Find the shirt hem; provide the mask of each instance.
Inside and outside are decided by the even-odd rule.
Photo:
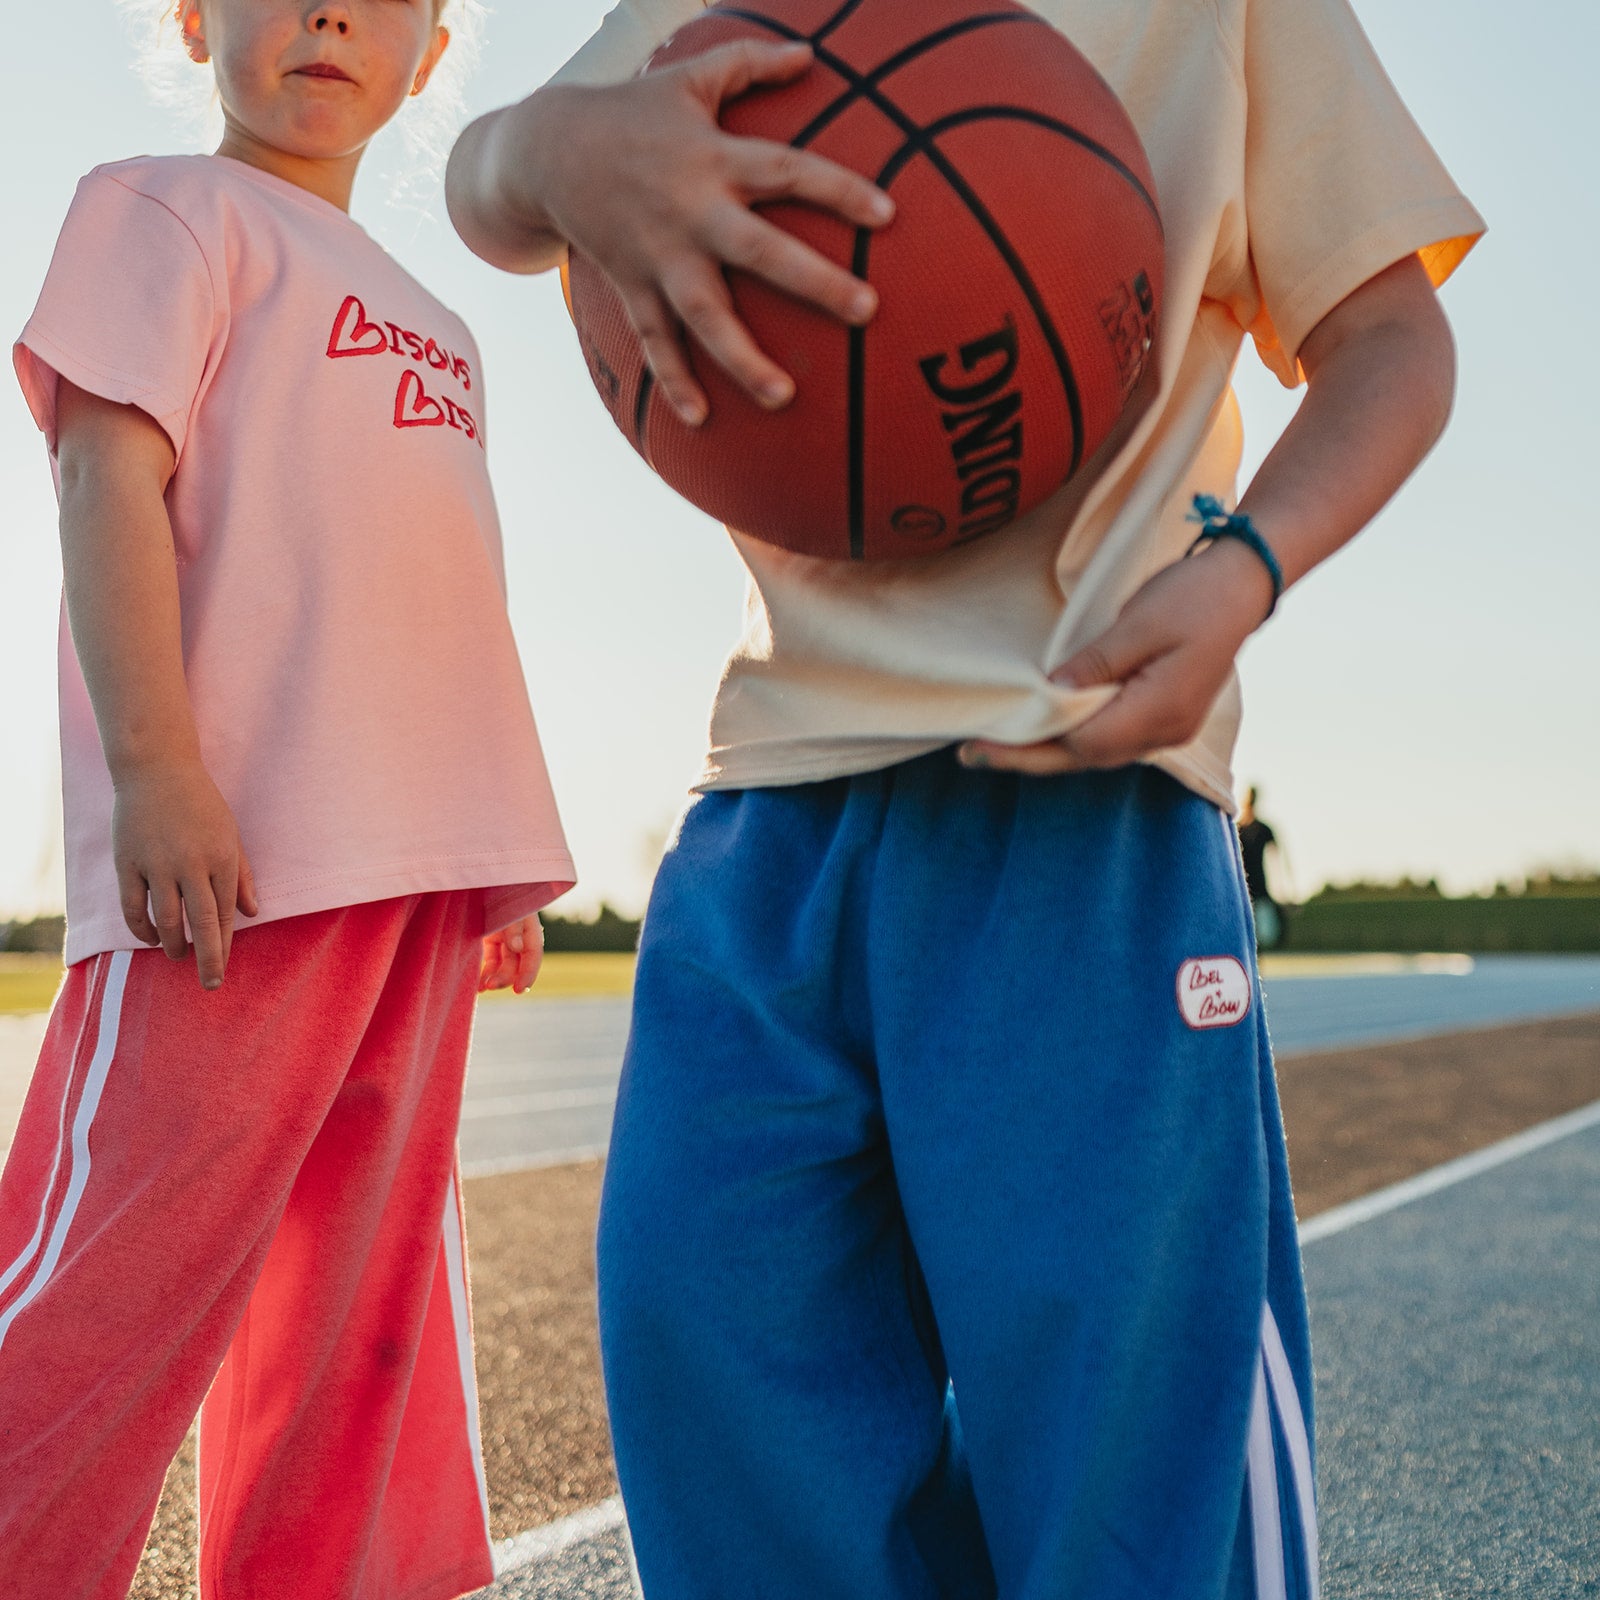
[[[570,856],[562,851],[525,856],[470,858],[444,866],[303,880],[260,880],[257,889],[262,915],[238,921],[237,932],[298,916],[415,894],[472,889],[490,890],[495,898],[483,931],[486,935],[534,913],[572,888],[578,879]],[[135,938],[119,915],[69,921],[64,960],[68,967],[106,952],[151,948]]]
[[[728,789],[749,789],[783,787],[853,776],[886,768],[961,742],[958,735],[911,741],[864,738],[858,741],[861,753],[845,755],[839,747],[847,741],[835,741],[830,754],[762,761],[719,760],[715,752],[709,755],[701,776],[692,786],[693,792],[702,793]]]
[[[693,788],[698,794],[722,790],[788,787],[855,776],[900,764],[961,742],[959,735],[920,741],[863,740],[859,757],[842,752],[764,763],[717,762],[713,756]],[[1237,811],[1230,769],[1205,759],[1188,747],[1177,750],[1156,752],[1138,764],[1154,766],[1231,816]]]

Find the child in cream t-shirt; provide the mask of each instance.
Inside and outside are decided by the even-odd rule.
[[[1033,0],[1038,27],[1064,31],[1123,98],[1151,159],[1168,242],[1156,388],[1120,440],[1051,500],[999,534],[922,560],[860,565],[803,559],[733,533],[751,577],[747,627],[719,686],[702,785],[663,864],[646,919],[598,1240],[602,1344],[619,1474],[650,1600],[978,1600],[1284,1600],[1317,1592],[1310,1350],[1286,1157],[1231,808],[1237,650],[1292,584],[1355,535],[1415,467],[1445,424],[1455,380],[1451,338],[1434,294],[1483,229],[1407,112],[1344,0]],[[715,116],[725,98],[825,65],[847,83],[894,84],[861,58],[862,0],[796,0],[782,11],[798,42],[754,8],[731,8],[757,37],[640,78],[652,50],[702,9],[696,0],[623,0],[551,85],[468,128],[451,159],[451,211],[467,243],[503,268],[536,272],[578,247],[611,278],[641,335],[661,391],[691,423],[705,414],[694,366],[718,361],[763,405],[781,406],[805,376],[784,374],[737,321],[722,270],[747,268],[872,335],[872,291],[776,230],[759,203],[800,200],[862,227],[891,227],[894,197],[814,156],[722,134]],[[1234,506],[1242,440],[1229,377],[1246,340],[1285,382],[1310,384],[1297,417]],[[911,6],[928,37],[970,10],[939,0],[877,0]]]

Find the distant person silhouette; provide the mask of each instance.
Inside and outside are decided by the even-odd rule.
[[[1281,910],[1268,888],[1265,859],[1268,847],[1280,850],[1274,830],[1255,813],[1259,790],[1252,786],[1247,792],[1238,816],[1237,824],[1247,888],[1254,914],[1258,950],[1277,949],[1283,942],[1284,922]]]

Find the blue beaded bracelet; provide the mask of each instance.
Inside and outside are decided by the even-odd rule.
[[[1272,616],[1283,592],[1284,584],[1281,566],[1273,551],[1247,514],[1229,513],[1216,497],[1204,494],[1194,496],[1193,509],[1186,520],[1200,525],[1202,530],[1190,548],[1190,554],[1203,543],[1222,537],[1237,539],[1251,549],[1267,569],[1272,585],[1272,601],[1264,621]]]

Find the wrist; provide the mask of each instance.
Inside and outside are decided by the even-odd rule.
[[[543,88],[499,113],[486,132],[485,157],[489,177],[491,201],[501,219],[524,236],[550,234],[565,238],[549,202],[557,183],[557,165],[562,155],[563,129],[570,116],[570,99],[583,91],[564,85],[554,85]]]
[[[1277,592],[1271,573],[1248,546],[1236,539],[1215,539],[1195,552],[1192,558],[1215,580],[1213,586],[1223,607],[1235,616],[1241,642],[1262,625],[1272,613],[1276,604]]]
[[[1284,572],[1277,554],[1257,527],[1249,514],[1240,509],[1229,512],[1220,500],[1208,494],[1196,494],[1187,520],[1202,529],[1190,547],[1190,555],[1204,546],[1230,548],[1234,551],[1237,571],[1237,552],[1245,552],[1266,585],[1268,599],[1259,621],[1264,622],[1272,616],[1285,587]]]
[[[135,740],[115,747],[106,746],[105,755],[114,790],[119,791],[143,784],[168,781],[204,768],[197,742],[192,745],[166,742],[156,745],[144,745]]]
[[[451,220],[468,248],[492,265],[516,273],[538,272],[555,265],[565,240],[544,202],[552,146],[559,132],[548,118],[550,98],[563,96],[565,90],[545,88],[522,101],[484,115],[464,130],[451,152],[446,174],[446,197]]]

